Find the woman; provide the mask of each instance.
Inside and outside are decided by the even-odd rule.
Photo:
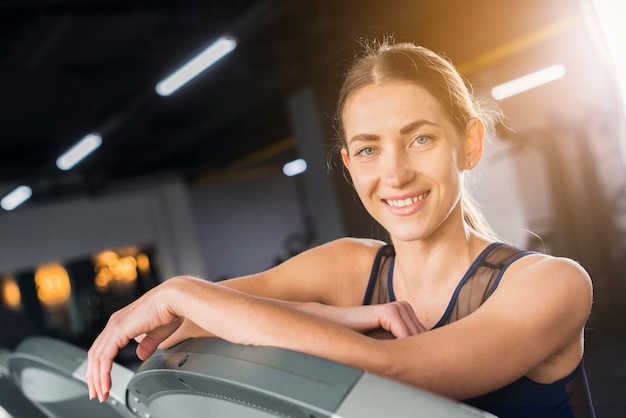
[[[88,379],[91,397],[106,399],[110,385],[110,369],[118,350],[135,337],[140,341],[136,354],[144,360],[159,346],[164,348],[189,337],[214,335],[236,343],[282,347],[337,361],[471,404],[501,416],[594,416],[583,367],[583,331],[592,303],[592,284],[586,272],[571,260],[528,252],[497,242],[468,199],[464,187],[465,173],[476,167],[482,155],[485,126],[492,122],[480,109],[452,64],[428,50],[411,44],[384,44],[371,49],[350,68],[340,94],[337,113],[341,140],[340,153],[358,195],[371,216],[388,231],[392,246],[373,240],[344,238],[313,248],[268,271],[216,284],[188,277],[171,278],[115,314],[89,350]],[[370,331],[385,330],[390,338],[371,338]]]

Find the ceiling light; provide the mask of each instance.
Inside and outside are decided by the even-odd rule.
[[[303,159],[297,159],[287,163],[283,167],[283,173],[287,176],[294,176],[303,173],[307,168],[307,162]]]
[[[235,49],[236,45],[236,41],[229,37],[222,37],[193,58],[169,76],[157,84],[155,88],[157,93],[162,96],[168,96],[172,94],[209,67]]]
[[[56,164],[58,168],[65,171],[69,170],[85,158],[101,145],[102,139],[100,135],[96,134],[89,134],[82,139],[57,159]]]
[[[494,87],[491,91],[492,96],[494,99],[501,100],[556,80],[562,78],[565,74],[565,66],[558,64],[537,71],[499,85]]]
[[[4,197],[0,202],[0,206],[4,209],[8,211],[12,210],[16,208],[27,200],[32,196],[32,189],[27,186],[23,185],[18,187]]]

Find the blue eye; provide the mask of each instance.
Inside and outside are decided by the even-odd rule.
[[[376,151],[374,148],[370,147],[366,147],[357,151],[355,155],[360,156],[369,156],[374,155]]]
[[[429,136],[424,135],[420,135],[415,138],[414,142],[419,145],[424,145],[428,143],[431,139]]]

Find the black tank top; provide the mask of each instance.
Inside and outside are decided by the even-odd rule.
[[[469,404],[492,413],[501,418],[527,418],[552,417],[583,418],[595,417],[582,359],[577,368],[569,375],[551,384],[541,384],[524,377],[496,391],[464,401]],[[524,250],[502,243],[492,243],[474,261],[459,283],[443,316],[433,328],[437,328],[458,320],[470,314],[480,307],[496,289],[506,269],[512,263],[518,259],[533,252]],[[385,245],[379,249],[374,260],[366,292],[363,301],[364,305],[387,303],[396,301],[393,289],[393,270],[395,259],[395,251],[391,245]]]

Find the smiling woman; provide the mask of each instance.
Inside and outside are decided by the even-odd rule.
[[[426,90],[432,101],[437,102],[440,111],[445,113],[459,134],[464,133],[469,122],[482,123],[483,127],[477,127],[493,133],[495,124],[501,119],[502,115],[500,111],[492,107],[482,106],[479,100],[472,95],[467,85],[451,63],[426,48],[407,44],[390,46],[386,43],[378,44],[374,42],[365,46],[365,55],[354,63],[347,75],[339,95],[338,106],[337,129],[339,134],[338,149],[347,149],[345,126],[345,121],[342,114],[351,95],[367,86],[372,87],[386,81],[397,83],[405,83]],[[467,191],[463,190],[463,199],[464,217],[467,224],[486,236],[496,239],[497,237],[473,202]],[[402,127],[403,130],[414,128],[413,124],[433,124],[432,120],[413,121],[410,126]],[[478,161],[471,160],[467,162],[469,168],[473,168]],[[409,51],[413,50],[411,54],[403,54],[404,50]],[[383,105],[375,110],[385,109]],[[479,138],[482,142],[482,131]]]
[[[438,101],[425,89],[415,84],[394,81],[361,88],[346,101],[342,116],[344,136],[349,139],[341,152],[344,163],[351,175],[355,189],[369,213],[395,238],[409,240],[422,238],[440,226],[460,199],[463,188],[464,168],[469,168],[469,161],[479,161],[482,150],[482,123],[477,120],[470,121],[463,135],[451,124]],[[427,205],[429,199],[442,199],[439,205]],[[432,228],[419,232],[418,228]],[[442,204],[446,206],[447,210],[441,211]],[[413,119],[419,114],[419,120]],[[412,229],[416,235],[411,235]]]
[[[338,103],[340,154],[355,188],[367,211],[390,233],[390,243],[347,237],[310,249],[269,270],[215,284],[183,275],[166,281],[115,314],[90,348],[87,375],[91,396],[105,400],[111,387],[110,369],[117,352],[135,337],[139,342],[137,353],[142,360],[153,354],[157,347],[168,347],[188,338],[217,336],[235,343],[280,347],[336,361],[468,403],[502,417],[594,417],[583,362],[583,330],[591,309],[592,289],[589,275],[574,261],[519,249],[498,241],[478,211],[472,206],[465,189],[465,175],[479,164],[483,151],[485,131],[489,131],[496,115],[482,111],[452,64],[425,48],[409,44],[383,44],[371,46],[348,72]]]

